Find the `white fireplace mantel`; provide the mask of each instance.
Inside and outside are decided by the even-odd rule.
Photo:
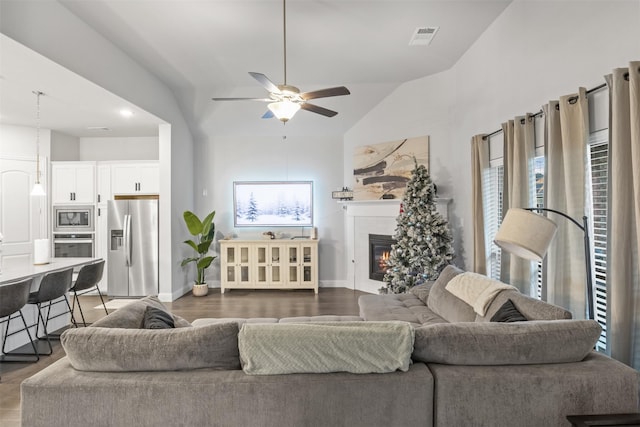
[[[347,255],[349,260],[347,273],[351,288],[367,292],[376,293],[385,283],[369,279],[369,249],[368,234],[394,235],[397,224],[397,218],[400,212],[401,199],[392,199],[390,200],[343,201],[338,202],[345,212],[345,227],[347,247]],[[448,219],[448,209],[451,199],[435,198],[437,211],[446,219]]]
[[[362,216],[391,216],[396,217],[399,215],[401,199],[390,199],[386,200],[358,200],[340,201],[337,203],[343,205],[343,209],[346,210],[347,216],[353,217]],[[435,198],[436,208],[439,213],[448,221],[448,208],[452,199],[448,198]]]

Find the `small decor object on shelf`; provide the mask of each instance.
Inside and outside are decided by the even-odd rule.
[[[205,271],[216,257],[207,255],[214,238],[215,232],[215,226],[213,222],[215,211],[211,212],[201,221],[192,211],[185,211],[183,214],[184,220],[191,235],[196,237],[196,241],[192,240],[187,240],[183,242],[188,245],[196,251],[196,256],[184,258],[180,266],[184,266],[192,262],[196,263],[197,275],[194,284],[192,292],[194,296],[203,296],[208,294],[208,286],[205,280]]]
[[[347,187],[343,187],[342,190],[338,191],[333,191],[332,193],[332,197],[333,199],[337,199],[343,201],[352,200],[354,195],[353,191],[351,190]]]
[[[274,233],[270,231],[267,231],[262,233],[263,237],[267,239],[275,239],[275,235]]]
[[[400,213],[397,219],[397,226],[394,238],[397,242],[392,245],[391,251],[387,264],[387,271],[383,279],[387,286],[380,289],[380,293],[404,293],[411,288],[428,280],[435,280],[439,274],[450,262],[454,258],[453,240],[446,220],[437,212],[434,198],[435,189],[425,166],[416,164],[408,184],[400,208]]]

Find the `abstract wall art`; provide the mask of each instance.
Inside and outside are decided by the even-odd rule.
[[[403,195],[408,181],[411,177],[411,173],[415,166],[414,157],[418,164],[422,164],[429,168],[429,136],[423,136],[382,143],[355,147],[354,156],[354,200],[400,199]]]

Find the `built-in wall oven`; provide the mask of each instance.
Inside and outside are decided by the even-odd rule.
[[[94,210],[93,206],[67,206],[54,206],[53,243],[53,253],[54,257],[94,257],[95,251],[95,241]]]
[[[53,245],[54,247],[54,257],[94,257],[94,233],[54,233]]]

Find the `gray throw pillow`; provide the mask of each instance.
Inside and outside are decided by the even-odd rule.
[[[515,306],[512,300],[508,299],[500,308],[491,318],[490,322],[511,322],[526,321],[528,320]]]
[[[143,319],[143,325],[142,325],[144,329],[167,329],[175,327],[173,318],[170,313],[152,306],[148,306],[145,311]]]
[[[138,329],[143,327],[144,314],[147,307],[149,306],[157,308],[161,310],[169,311],[156,296],[148,296],[130,303],[122,307],[93,323],[91,327],[114,328],[123,328]],[[179,316],[172,314],[174,321],[174,326],[177,328],[187,327],[191,326],[189,322]]]
[[[237,337],[239,329],[236,322],[230,322],[196,327],[172,329],[132,329],[91,327],[66,330],[61,336],[61,343],[71,364],[75,369],[83,371],[122,372],[131,371],[167,371],[209,368],[232,370],[240,368]]]

